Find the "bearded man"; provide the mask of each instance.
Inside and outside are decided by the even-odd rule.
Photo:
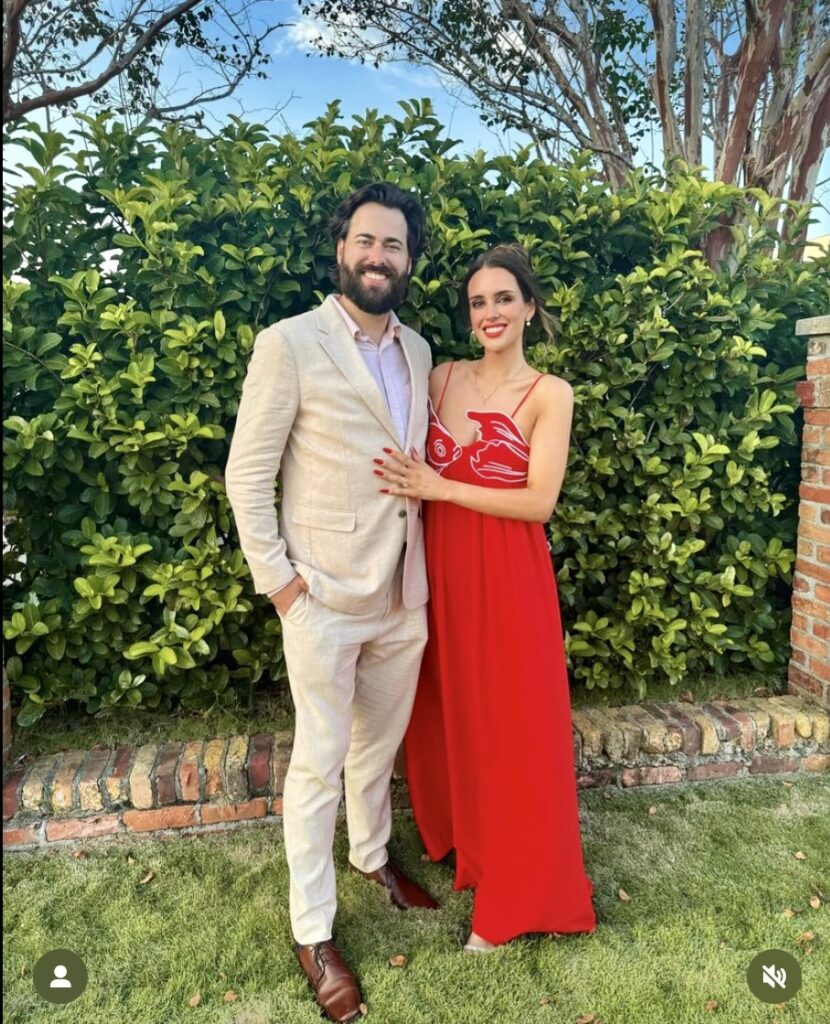
[[[294,745],[283,793],[285,846],[290,875],[289,910],[297,957],[323,1011],[334,1021],[353,1021],[361,1014],[362,995],[332,940],[337,896],[332,848],[343,773],[351,869],[384,886],[399,909],[437,907],[433,898],[389,862],[386,846],[391,830],[390,777],[410,715],[426,633],[427,585],[420,504],[417,500],[380,494],[372,460],[383,447],[425,455],[430,350],[426,341],[396,318],[424,237],[424,213],[415,198],[384,181],[363,187],[343,201],[331,221],[340,294],[330,294],[318,308],[267,327],[256,338],[243,389],[226,472],[227,491],[256,591],[268,596],[281,620],[285,660],[296,714]],[[278,517],[275,502],[275,481],[279,475],[281,499]]]

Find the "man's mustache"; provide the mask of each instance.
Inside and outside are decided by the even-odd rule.
[[[374,272],[389,277],[395,276],[393,271],[388,267],[365,263],[363,264],[359,264],[356,269],[358,273]]]

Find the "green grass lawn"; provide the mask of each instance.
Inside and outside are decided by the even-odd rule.
[[[24,754],[35,757],[74,747],[88,749],[97,744],[108,747],[177,741],[204,740],[219,736],[291,729],[293,725],[293,708],[287,682],[265,685],[258,694],[252,707],[213,708],[202,711],[182,709],[168,713],[152,709],[117,707],[93,716],[70,704],[50,710],[31,728],[14,730],[11,758],[12,762]],[[681,692],[689,690],[697,702],[719,697],[750,697],[756,687],[764,687],[775,693],[786,693],[786,676],[774,678],[768,673],[731,673],[728,677],[690,674],[680,685],[673,687],[667,683],[652,684],[648,693],[648,701],[667,702],[678,701]],[[626,689],[608,690],[597,688],[588,690],[580,686],[572,690],[571,699],[574,707],[595,705],[615,706],[637,702],[635,695]]]
[[[422,861],[417,831],[408,814],[396,814],[392,854],[442,901],[441,911],[396,912],[381,889],[346,871],[345,826],[339,825],[336,849],[340,890],[336,939],[362,982],[371,1021],[387,1024],[571,1024],[591,1013],[601,1024],[760,1024],[769,1020],[818,1024],[830,1021],[830,789],[826,775],[793,780],[757,779],[684,787],[580,794],[586,862],[594,884],[599,925],[594,935],[519,939],[488,956],[461,954],[471,907],[471,893],[452,893],[449,869]],[[286,869],[281,838],[270,825],[219,836],[89,844],[83,858],[66,851],[9,856],[5,864],[4,1006],[7,1024],[313,1024],[320,1019],[290,949]],[[61,1007],[45,1003],[33,992],[30,969],[43,953],[58,946],[75,950],[89,966],[89,986],[79,1001]],[[802,991],[781,1009],[759,1002],[746,988],[745,969],[755,953],[774,947],[789,951],[801,961]],[[387,964],[395,953],[408,957],[403,969]],[[196,992],[202,997],[197,1008],[187,1005]]]

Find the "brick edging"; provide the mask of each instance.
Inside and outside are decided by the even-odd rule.
[[[12,766],[3,781],[4,849],[15,851],[105,836],[213,831],[241,822],[281,820],[283,785],[293,739],[290,731],[108,749],[70,750]],[[806,698],[788,696],[671,704],[648,703],[614,708],[578,708],[573,711],[573,753],[578,787],[660,785],[779,773],[830,771],[830,712]],[[404,784],[396,784],[394,802],[397,807],[409,806]]]

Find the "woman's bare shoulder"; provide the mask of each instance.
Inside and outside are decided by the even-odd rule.
[[[451,371],[453,367],[459,365],[458,361],[448,360],[437,365],[431,370],[429,380],[429,389],[430,397],[435,401],[440,395]]]
[[[564,397],[573,397],[573,388],[569,381],[564,378],[551,374],[544,374],[543,379],[540,380],[535,390],[539,392],[543,395],[552,399],[556,398],[560,400]]]
[[[565,379],[552,374],[545,374],[543,379],[539,380],[530,398],[535,400],[531,408],[537,420],[554,423],[558,423],[563,415],[570,419],[573,414],[574,401],[572,385]]]

